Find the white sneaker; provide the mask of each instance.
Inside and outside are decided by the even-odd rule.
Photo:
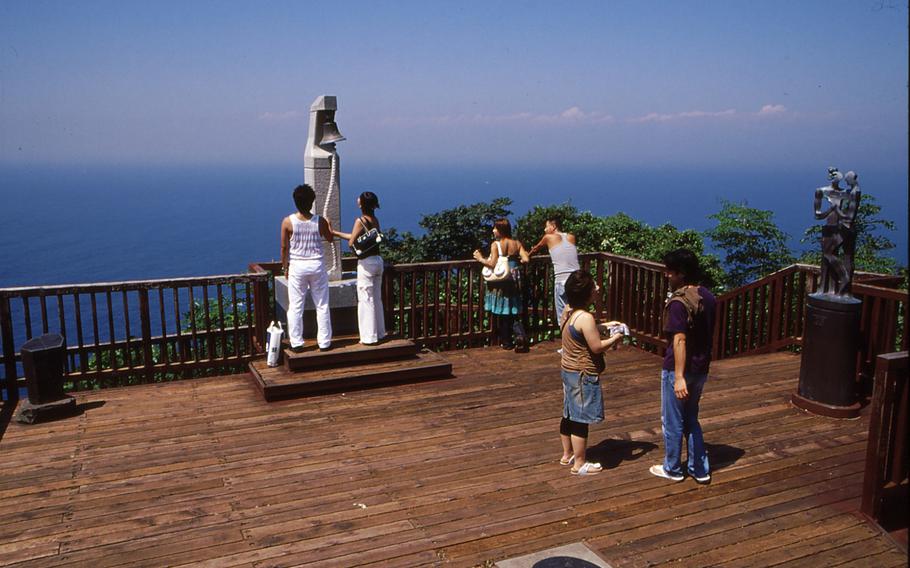
[[[657,464],[652,466],[651,466],[649,470],[652,475],[663,478],[671,480],[675,482],[684,481],[684,475],[672,475],[666,472],[662,464]]]
[[[555,351],[559,354],[562,354],[563,350],[564,349],[560,348]]]
[[[702,484],[706,484],[710,483],[711,479],[711,477],[710,473],[705,475],[706,476],[701,477],[695,476],[690,470],[689,474],[697,483]]]

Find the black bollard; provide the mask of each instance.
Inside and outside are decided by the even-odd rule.
[[[808,296],[798,391],[790,398],[793,404],[812,413],[836,418],[854,418],[859,415],[860,407],[857,395],[856,371],[859,342],[859,330],[862,305],[861,301],[851,296],[835,296],[823,294],[812,294]]]
[[[17,421],[30,424],[42,419],[67,413],[75,408],[75,399],[65,394],[63,389],[66,349],[64,338],[57,334],[46,334],[30,340],[23,344],[20,350],[28,395],[28,400],[22,404],[17,417]]]

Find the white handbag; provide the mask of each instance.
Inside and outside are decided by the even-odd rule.
[[[500,242],[497,241],[496,243],[499,254],[496,264],[492,269],[488,267],[484,266],[481,272],[483,279],[488,282],[497,282],[506,280],[511,277],[511,273],[508,260],[508,257],[504,256],[502,250]]]

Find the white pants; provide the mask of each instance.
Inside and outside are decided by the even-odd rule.
[[[332,337],[332,330],[329,305],[329,298],[328,275],[322,260],[293,260],[289,262],[288,283],[289,306],[288,311],[288,330],[291,348],[304,345],[303,317],[306,292],[310,291],[316,309],[317,329],[317,342],[319,347],[326,348],[331,345]]]
[[[375,343],[386,335],[381,291],[382,287],[383,261],[380,256],[371,256],[358,261],[357,270],[358,319],[360,340],[363,343]]]
[[[560,275],[556,275],[554,281],[554,289],[555,319],[557,325],[561,324],[561,318],[567,302],[565,294],[565,284],[568,278],[569,274],[562,274]]]

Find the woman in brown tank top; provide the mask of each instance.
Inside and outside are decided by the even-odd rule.
[[[601,464],[586,461],[586,450],[589,424],[604,421],[603,399],[599,377],[605,368],[603,352],[620,342],[623,335],[618,333],[606,339],[601,338],[601,328],[621,325],[621,322],[613,321],[598,325],[594,315],[587,309],[593,302],[598,289],[589,273],[578,269],[567,278],[565,289],[568,305],[561,319],[562,351],[561,370],[564,394],[563,415],[560,425],[560,435],[563,451],[560,464],[573,466],[570,473],[578,475],[592,475],[602,472]]]

